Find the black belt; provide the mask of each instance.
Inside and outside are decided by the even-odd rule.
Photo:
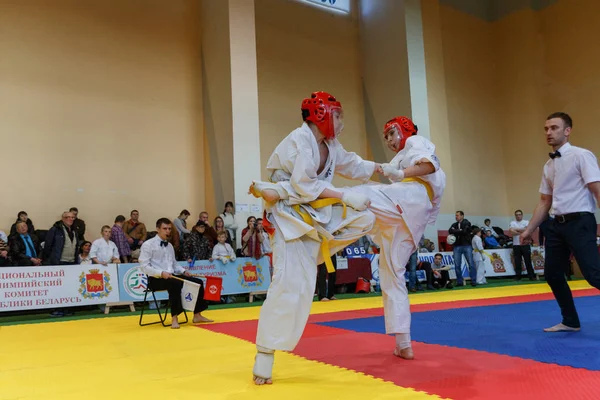
[[[558,215],[553,218],[559,223],[565,223],[569,221],[575,220],[583,216],[588,215],[592,215],[592,213],[586,212],[574,212],[576,213],[571,213],[562,215]]]

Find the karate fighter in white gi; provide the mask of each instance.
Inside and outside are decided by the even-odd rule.
[[[395,334],[396,340],[395,355],[405,359],[414,359],[414,354],[411,346],[410,331],[411,319],[408,296],[405,279],[405,267],[411,255],[415,251],[428,223],[434,224],[439,213],[442,195],[445,188],[446,178],[440,166],[433,143],[421,136],[416,136],[417,128],[408,117],[396,117],[387,122],[383,132],[388,148],[398,153],[389,164],[382,165],[385,175],[390,178],[392,184],[366,184],[344,189],[344,193],[359,193],[368,196],[371,202],[369,209],[375,214],[376,220],[372,235],[376,244],[380,247],[379,270],[380,282],[383,298],[386,334]]]
[[[342,193],[331,184],[334,174],[364,182],[368,181],[375,171],[382,173],[381,166],[371,161],[365,161],[355,154],[346,151],[337,139],[343,128],[343,114],[341,104],[330,93],[316,92],[302,102],[303,125],[289,134],[276,148],[268,161],[267,168],[270,172],[270,182],[254,182],[250,187],[250,193],[267,200],[264,224],[270,225],[274,269],[273,278],[260,314],[256,341],[257,351],[253,372],[255,384],[271,384],[275,350],[291,351],[295,348],[305,328],[313,300],[317,274],[317,265],[330,259],[330,255],[344,248],[371,230],[375,219],[374,215],[368,210],[369,200],[365,195],[358,193]]]

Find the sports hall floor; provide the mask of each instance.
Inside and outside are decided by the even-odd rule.
[[[314,304],[312,315],[302,340],[293,353],[277,353],[272,386],[256,387],[250,381],[259,306],[213,309],[204,314],[219,322],[197,326],[187,324],[177,331],[157,325],[138,327],[138,315],[121,312],[113,316],[97,318],[87,315],[59,321],[0,317],[0,399],[280,399],[457,399],[600,399],[600,296],[583,281],[571,281],[584,329],[577,333],[543,333],[542,328],[559,322],[559,310],[545,282],[418,293],[411,296],[413,316],[413,343],[416,359],[410,362],[392,356],[394,338],[384,334],[381,296],[366,296]]]

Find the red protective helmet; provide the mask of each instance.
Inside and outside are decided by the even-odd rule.
[[[302,102],[301,108],[303,115],[305,121],[309,121],[314,123],[328,140],[336,138],[336,128],[334,125],[333,117],[332,113],[336,110],[341,113],[342,109],[341,103],[332,95],[325,92],[320,91],[318,92],[313,92],[310,98],[306,98]]]
[[[394,129],[397,131],[400,136],[400,145],[398,149],[398,152],[402,150],[405,146],[406,141],[409,137],[417,134],[418,129],[416,125],[414,125],[413,121],[407,117],[402,116],[400,117],[396,117],[390,120],[385,124],[383,132],[384,136],[391,130]]]

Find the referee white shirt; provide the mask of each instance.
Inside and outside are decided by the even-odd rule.
[[[157,235],[151,239],[144,242],[141,247],[139,261],[142,271],[149,276],[160,278],[163,271],[173,274],[181,275],[185,272],[185,268],[179,265],[176,260],[173,246],[166,240],[166,246],[160,244],[164,241]]]
[[[509,230],[512,229],[520,229],[524,230],[528,225],[530,221],[522,219],[524,220],[518,221],[515,220],[510,222],[509,226]],[[517,246],[520,245],[520,235],[514,235],[513,238],[513,246]]]
[[[543,175],[540,187],[540,193],[553,196],[552,203],[552,213],[557,216],[578,212],[587,212],[594,213],[596,209],[594,195],[586,186],[591,183],[600,181],[600,169],[596,158],[593,153],[588,150],[574,146],[567,142],[557,150],[562,156],[548,160],[543,169]]]
[[[90,259],[96,258],[101,263],[111,263],[113,258],[119,259],[119,253],[115,243],[111,241],[107,241],[103,238],[99,238],[93,242],[90,251],[89,255]]]

